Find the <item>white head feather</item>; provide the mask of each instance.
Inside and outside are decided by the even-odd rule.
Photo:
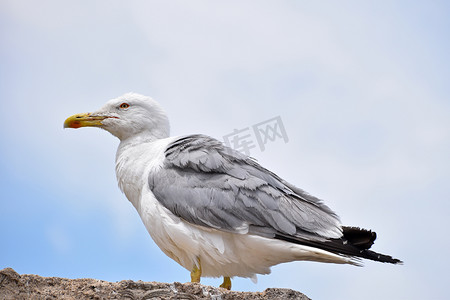
[[[92,113],[91,116],[108,116],[102,123],[101,128],[106,130],[123,141],[135,137],[140,136],[154,140],[168,137],[170,132],[170,127],[167,115],[161,106],[152,98],[135,93],[128,93],[109,101],[98,111]]]

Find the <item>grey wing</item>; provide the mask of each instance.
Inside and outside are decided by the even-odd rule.
[[[342,238],[342,229],[338,217],[318,199],[289,184],[273,173],[265,169],[252,159],[224,145],[211,137],[200,135],[190,135],[178,139],[170,144],[165,151],[165,162],[163,168],[149,176],[149,186],[160,203],[177,216],[190,223],[229,232],[257,234],[269,237],[280,235],[320,241],[332,238]]]

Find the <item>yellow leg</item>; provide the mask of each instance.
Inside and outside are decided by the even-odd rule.
[[[224,281],[223,282],[220,286],[222,288],[229,290],[231,289],[231,281],[230,277],[224,277]]]
[[[197,265],[194,265],[192,270],[191,273],[191,282],[201,283],[200,282],[201,275],[202,271],[201,268],[200,259],[198,259],[198,266],[199,264],[198,268]]]

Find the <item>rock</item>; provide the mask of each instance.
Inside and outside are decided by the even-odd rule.
[[[101,299],[128,299],[132,300],[145,299],[185,299],[189,300],[206,299],[217,300],[238,299],[250,299],[254,300],[271,299],[289,299],[308,300],[309,298],[301,293],[290,289],[268,288],[263,293],[255,292],[244,292],[228,291],[221,288],[216,288],[195,283],[171,283],[148,282],[125,280],[116,283],[93,279],[70,279],[54,277],[43,277],[36,275],[20,275],[11,268],[6,268],[0,271],[0,299],[62,299],[66,300]]]

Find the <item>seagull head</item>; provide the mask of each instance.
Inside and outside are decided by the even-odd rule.
[[[133,137],[143,135],[144,138],[161,139],[169,136],[169,122],[166,114],[162,108],[156,101],[149,97],[134,93],[128,93],[109,101],[97,111],[90,113],[82,113],[71,116],[64,121],[64,128],[97,127],[106,130],[123,141]]]

